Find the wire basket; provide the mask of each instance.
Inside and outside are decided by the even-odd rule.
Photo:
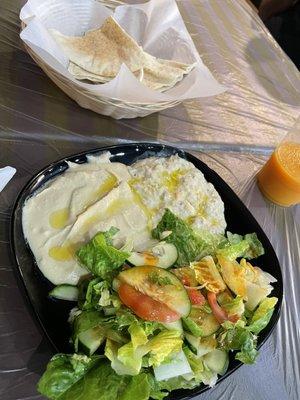
[[[153,104],[142,103],[126,102],[119,99],[96,95],[91,91],[83,89],[82,87],[56,71],[42,60],[31,48],[25,44],[24,45],[28,53],[35,62],[56,85],[71,98],[77,102],[81,107],[89,109],[99,114],[105,115],[117,119],[143,117],[156,112],[178,105],[182,101],[168,101],[152,103]],[[97,0],[106,7],[113,9],[118,6],[124,4],[122,1],[114,0]],[[23,21],[21,25],[22,30],[27,26]]]

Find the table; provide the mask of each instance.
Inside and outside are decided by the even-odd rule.
[[[9,248],[9,222],[13,203],[19,191],[32,175],[49,163],[67,155],[108,144],[123,143],[134,141],[157,141],[172,144],[190,151],[217,171],[233,188],[250,209],[269,237],[281,262],[285,288],[285,297],[281,316],[278,326],[262,349],[256,366],[243,366],[229,378],[197,398],[215,400],[298,400],[300,396],[300,331],[299,297],[300,293],[300,206],[284,209],[266,202],[257,189],[254,177],[273,149],[293,124],[300,111],[300,73],[275,42],[251,7],[243,0],[189,0],[177,1],[183,18],[203,60],[219,81],[228,87],[227,93],[212,98],[189,101],[172,109],[140,119],[116,121],[80,108],[54,85],[27,55],[19,39],[19,11],[24,2],[19,0],[2,0],[0,6],[0,167],[10,165],[17,168],[17,174],[0,195],[0,399],[5,400],[31,400],[40,398],[35,389],[35,384],[50,355],[48,347],[30,316],[17,286],[13,271],[13,263]]]

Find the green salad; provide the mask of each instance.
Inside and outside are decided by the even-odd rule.
[[[242,236],[237,234],[215,235],[194,230],[185,222],[166,209],[164,215],[151,235],[158,242],[144,253],[132,252],[129,243],[119,250],[113,246],[113,238],[117,231],[113,226],[109,231],[97,233],[92,240],[78,249],[76,255],[79,261],[89,272],[76,286],[58,285],[50,292],[50,296],[65,300],[77,301],[77,306],[71,310],[69,321],[72,333],[70,338],[73,348],[73,354],[56,354],[50,361],[38,384],[38,391],[49,399],[58,400],[116,400],[133,400],[162,399],[175,389],[192,389],[202,384],[213,386],[219,377],[227,371],[230,351],[235,358],[246,364],[253,364],[257,357],[257,335],[268,325],[277,301],[276,297],[268,297],[272,290],[273,277],[256,266],[253,260],[263,254],[264,250],[255,233]]]

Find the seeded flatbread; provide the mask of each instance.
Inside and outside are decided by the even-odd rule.
[[[125,63],[130,70],[135,74],[143,77],[141,81],[147,86],[155,90],[165,90],[175,85],[178,81],[182,80],[183,76],[191,71],[195,64],[186,64],[170,60],[166,60],[158,59],[143,51],[142,47],[122,29],[118,23],[110,16],[99,29],[88,31],[83,37],[74,37],[66,36],[55,30],[51,30],[52,34],[70,60],[69,71],[76,79],[87,79],[93,82],[104,83],[114,78],[118,73],[122,64]]]

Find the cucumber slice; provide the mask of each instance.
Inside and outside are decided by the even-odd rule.
[[[189,317],[192,320],[201,328],[202,332],[202,336],[205,337],[212,335],[214,333],[219,329],[220,325],[212,313],[207,313],[204,309],[193,307],[192,308]]]
[[[67,284],[63,284],[57,286],[49,292],[49,296],[52,297],[63,300],[73,301],[77,301],[78,299],[78,288],[75,286]]]
[[[144,266],[146,265],[151,266],[155,266],[166,269],[170,267],[174,264],[178,257],[178,253],[176,248],[173,244],[164,242],[160,242],[152,248],[150,252],[141,252],[143,253],[136,252],[132,252],[130,256],[127,260],[128,261],[135,266]]]
[[[139,267],[134,267],[121,272],[118,276],[119,281],[124,282],[157,301],[165,304],[172,310],[177,312],[181,317],[189,315],[191,306],[191,304],[186,290],[178,278],[172,273],[164,269],[152,266],[137,266]]]
[[[158,262],[157,266],[163,268],[168,268],[172,266],[176,261],[178,257],[178,254],[177,249],[174,244],[170,243],[162,242],[152,248],[152,253],[158,258]]]
[[[162,325],[164,325],[166,329],[171,330],[177,330],[181,332],[182,334],[183,332],[183,328],[181,320],[178,320],[173,322],[167,323],[162,323]]]
[[[133,265],[135,266],[154,265],[152,264],[156,265],[158,261],[151,253],[145,253],[147,252],[142,253],[136,252],[131,252],[131,253],[128,259],[126,260],[129,262]]]
[[[212,351],[203,356],[203,360],[207,367],[212,371],[220,375],[223,375],[226,371],[228,367],[229,362],[229,358],[227,352],[219,349],[216,349]]]
[[[79,334],[78,338],[79,342],[79,345],[84,353],[90,356],[96,351],[103,342],[105,340],[105,336],[103,334],[103,329],[99,327],[95,327],[91,329],[90,329]]]
[[[215,338],[211,336],[210,337],[202,338],[196,337],[187,333],[185,333],[185,337],[188,342],[196,352],[198,357],[201,357],[206,354],[211,352],[216,348],[217,344],[217,342]]]

